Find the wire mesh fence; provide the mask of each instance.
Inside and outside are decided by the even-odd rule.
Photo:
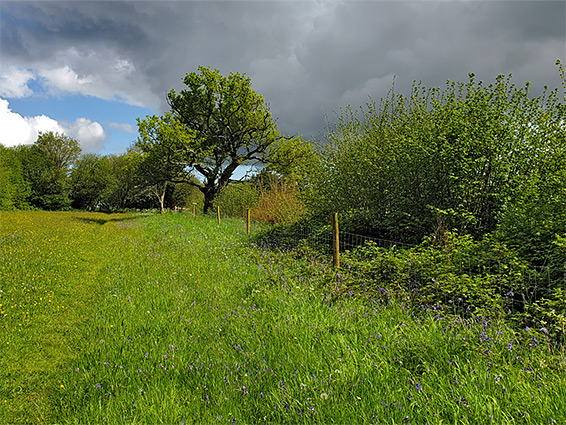
[[[497,256],[497,252],[466,253],[465,250],[451,248],[441,244],[431,245],[418,245],[342,231],[338,231],[338,239],[339,253],[350,252],[348,259],[361,255],[360,247],[382,248],[369,250],[371,256],[393,254],[400,258],[406,258],[408,265],[403,269],[404,277],[404,290],[418,298],[423,289],[436,294],[436,299],[442,299],[446,305],[451,304],[454,309],[466,309],[470,302],[460,291],[466,292],[466,288],[462,288],[461,282],[468,282],[470,292],[480,293],[484,290],[493,299],[498,299],[507,311],[521,311],[544,298],[556,301],[556,313],[566,315],[566,269],[546,266],[529,266],[522,264],[514,258]],[[336,247],[336,241],[332,226],[311,227],[296,225],[286,229],[281,235],[275,234],[265,245],[288,248],[305,245],[325,255],[331,256]],[[452,293],[447,287],[447,280],[452,279],[456,286]],[[410,264],[413,259],[430,262],[428,264]],[[442,275],[442,283],[435,281],[434,275]],[[482,287],[479,292],[473,285]]]
[[[520,266],[510,263],[507,259],[472,256],[459,251],[442,250],[438,247],[418,245],[343,231],[339,231],[337,241],[331,225],[312,227],[296,224],[286,228],[281,233],[271,232],[271,237],[263,239],[262,246],[292,249],[304,244],[324,255],[332,255],[336,246],[341,254],[347,251],[354,252],[358,249],[367,245],[385,250],[400,252],[417,249],[423,254],[428,248],[430,261],[437,261],[456,275],[469,277],[477,279],[489,277],[491,287],[504,297],[510,308],[520,305],[531,304],[542,296],[551,296],[550,291],[560,289],[566,297],[566,269],[546,266]],[[432,284],[430,276],[423,274],[420,267],[408,267],[407,285],[415,291]],[[265,223],[243,217],[243,225],[247,233],[256,234],[268,228]],[[193,209],[175,210],[193,216]],[[561,309],[566,313],[566,298]],[[457,303],[458,299],[450,301]]]

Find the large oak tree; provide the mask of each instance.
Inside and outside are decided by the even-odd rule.
[[[226,78],[219,71],[199,66],[199,72],[188,73],[184,79],[185,88],[178,93],[173,90],[169,92],[168,97],[172,118],[182,124],[195,137],[187,138],[184,143],[177,143],[173,145],[175,161],[183,163],[187,168],[195,170],[204,178],[202,183],[193,182],[204,193],[204,213],[213,206],[213,201],[219,193],[230,181],[238,166],[264,160],[265,155],[273,143],[282,137],[262,96],[252,89],[250,78],[238,73],[230,73]]]

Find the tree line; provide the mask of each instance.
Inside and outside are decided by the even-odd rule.
[[[529,83],[517,88],[510,77],[502,75],[487,85],[470,74],[468,82],[447,82],[445,87],[428,88],[416,82],[409,95],[398,94],[392,89],[387,97],[357,109],[344,109],[337,124],[328,129],[326,140],[317,143],[281,134],[262,96],[252,89],[250,78],[236,72],[223,77],[218,71],[199,66],[198,72],[187,73],[183,81],[186,87],[178,93],[172,89],[166,96],[171,109],[162,115],[138,118],[139,137],[124,155],[81,154],[78,142],[61,134],[43,133],[32,146],[0,147],[0,209],[19,208],[109,210],[182,206],[198,202],[207,213],[216,201],[248,208],[260,203],[258,193],[289,186],[286,197],[272,197],[275,207],[284,210],[288,204],[310,224],[327,223],[330,213],[340,212],[342,229],[351,232],[415,244],[432,235],[441,240],[443,232],[455,230],[478,239],[489,235],[516,249],[519,255],[538,265],[561,262],[566,234],[566,106],[559,89],[546,89],[538,96],[531,96]],[[261,171],[244,183],[232,179],[238,166],[259,164]],[[565,83],[563,64],[558,60],[559,73]]]
[[[198,72],[188,73],[183,81],[188,88],[177,94],[173,90],[167,95],[171,110],[161,116],[150,116],[138,119],[139,138],[124,154],[103,156],[92,154],[82,154],[78,141],[63,135],[50,132],[41,134],[33,145],[7,148],[0,145],[0,210],[34,208],[53,210],[78,209],[111,211],[131,208],[160,208],[162,213],[166,207],[187,206],[194,202],[201,204],[205,213],[211,209],[215,200],[228,186],[237,168],[242,165],[269,164],[270,169],[285,173],[299,155],[289,147],[305,145],[298,137],[286,137],[280,133],[262,96],[251,89],[251,80],[244,75],[233,73],[224,77],[216,70],[200,67]]]
[[[39,134],[37,141],[31,145],[24,145],[8,148],[0,145],[0,210],[23,209],[66,210],[71,209],[113,211],[129,209],[140,209],[159,208],[159,201],[152,193],[152,188],[145,185],[138,170],[142,162],[141,154],[134,148],[121,155],[100,155],[89,153],[82,154],[78,141],[61,134],[49,132]],[[171,205],[193,195],[186,187],[180,185],[168,187],[166,201]]]

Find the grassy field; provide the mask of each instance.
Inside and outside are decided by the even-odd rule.
[[[394,424],[487,423],[566,423],[566,367],[563,349],[526,331],[515,332],[504,325],[478,318],[468,321],[438,317],[429,312],[411,312],[394,303],[385,306],[354,298],[328,303],[325,293],[340,281],[326,261],[261,250],[250,244],[241,221],[225,220],[219,226],[214,219],[173,214],[158,216],[31,212],[1,213],[0,219],[0,423],[390,423]]]

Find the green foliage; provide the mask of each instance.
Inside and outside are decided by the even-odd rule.
[[[522,258],[526,259],[532,264],[539,266],[550,266],[556,268],[566,268],[565,251],[559,248],[560,244],[553,243],[557,240],[557,235],[563,234],[566,226],[566,147],[557,142],[552,149],[548,148],[544,155],[539,155],[539,162],[529,179],[517,189],[514,196],[501,211],[498,229],[496,233],[498,237],[516,250]]]
[[[177,120],[167,114],[161,117],[149,116],[142,120],[138,118],[138,127],[140,136],[136,145],[141,155],[141,160],[136,171],[138,184],[156,196],[159,202],[161,213],[163,213],[166,192],[169,185],[177,181],[195,182],[185,170],[184,155],[195,140],[195,131],[189,131]],[[190,152],[194,161],[202,155],[199,147],[195,147]]]
[[[71,205],[70,193],[71,187],[69,175],[71,167],[79,157],[81,151],[77,141],[64,135],[49,132],[39,134],[37,141],[31,146],[19,146],[17,150],[21,161],[24,179],[30,184],[30,190],[29,203],[35,207],[48,210],[62,210],[69,209]]]
[[[27,201],[30,191],[29,183],[24,180],[22,165],[18,153],[15,149],[6,148],[0,144],[0,210],[4,211],[16,209],[26,209],[28,206]]]
[[[565,109],[555,90],[534,98],[529,96],[529,84],[519,89],[502,75],[488,87],[471,76],[468,83],[447,82],[446,87],[429,89],[416,82],[409,97],[392,93],[378,105],[373,103],[358,111],[345,110],[337,125],[328,135],[329,143],[319,148],[319,166],[313,173],[314,190],[309,194],[308,203],[313,218],[326,218],[332,212],[344,213],[353,230],[384,238],[417,243],[440,227],[457,230],[479,237],[500,228],[505,240],[514,238],[512,228],[500,225],[501,221],[515,224],[525,235],[533,233],[527,223],[521,223],[521,211],[529,208],[538,198],[540,214],[547,215],[561,205],[563,196],[559,188],[564,187],[563,154],[566,146]],[[563,225],[562,217],[549,227],[548,235]],[[546,190],[552,190],[554,200],[544,200]],[[514,205],[519,199],[524,199],[525,207]],[[541,196],[532,198],[534,190]]]
[[[107,156],[111,166],[111,176],[107,192],[102,202],[102,206],[107,210],[120,210],[128,208],[137,208],[140,194],[138,183],[137,170],[141,161],[141,155],[130,148],[125,154]]]
[[[77,140],[71,138],[63,134],[51,132],[44,133],[40,132],[37,140],[34,144],[34,147],[43,154],[56,170],[64,171],[64,172],[68,171],[78,158],[81,153],[81,149]]]
[[[205,197],[204,208],[206,213],[212,206],[214,200],[223,188],[227,186],[234,172],[238,166],[256,161],[262,161],[269,148],[280,136],[270,112],[261,95],[252,90],[250,78],[238,73],[231,73],[226,77],[221,75],[218,70],[213,70],[201,66],[198,73],[194,72],[186,75],[184,82],[187,88],[178,94],[172,89],[168,95],[173,117],[185,126],[187,130],[195,133],[195,137],[191,143],[186,144],[181,153],[185,165],[193,168],[204,177],[202,191]]]
[[[72,205],[74,208],[88,210],[92,211],[100,207],[103,201],[108,195],[109,188],[112,182],[112,165],[108,157],[94,154],[84,154],[77,162],[71,173],[71,191]]]
[[[194,177],[190,178],[194,180],[193,184],[185,183],[176,183],[174,187],[174,191],[171,202],[172,202],[173,206],[190,209],[192,212],[193,204],[196,204],[196,211],[202,211],[204,202],[203,196],[202,192],[198,188],[199,181]]]
[[[315,154],[313,145],[311,142],[304,140],[300,137],[292,138],[281,138],[272,143],[266,156],[265,160],[267,164],[266,170],[275,173],[287,181],[296,182],[302,187],[308,185],[309,177],[318,160]]]
[[[513,250],[489,236],[477,242],[470,236],[447,232],[440,239],[428,238],[419,246],[408,249],[391,248],[384,249],[371,242],[342,256],[342,273],[346,278],[341,287],[337,288],[335,295],[340,296],[352,290],[383,301],[392,297],[402,300],[414,307],[423,307],[468,318],[475,315],[508,320],[516,326],[529,326],[544,327],[556,338],[561,338],[560,333],[566,317],[566,305],[563,297],[565,272],[548,268],[538,269],[529,267],[526,262],[519,259]]]
[[[214,203],[220,206],[222,214],[238,218],[246,217],[246,213],[247,209],[256,207],[258,203],[260,194],[258,189],[252,182],[242,181],[244,182],[233,183],[224,188],[216,199]]]

